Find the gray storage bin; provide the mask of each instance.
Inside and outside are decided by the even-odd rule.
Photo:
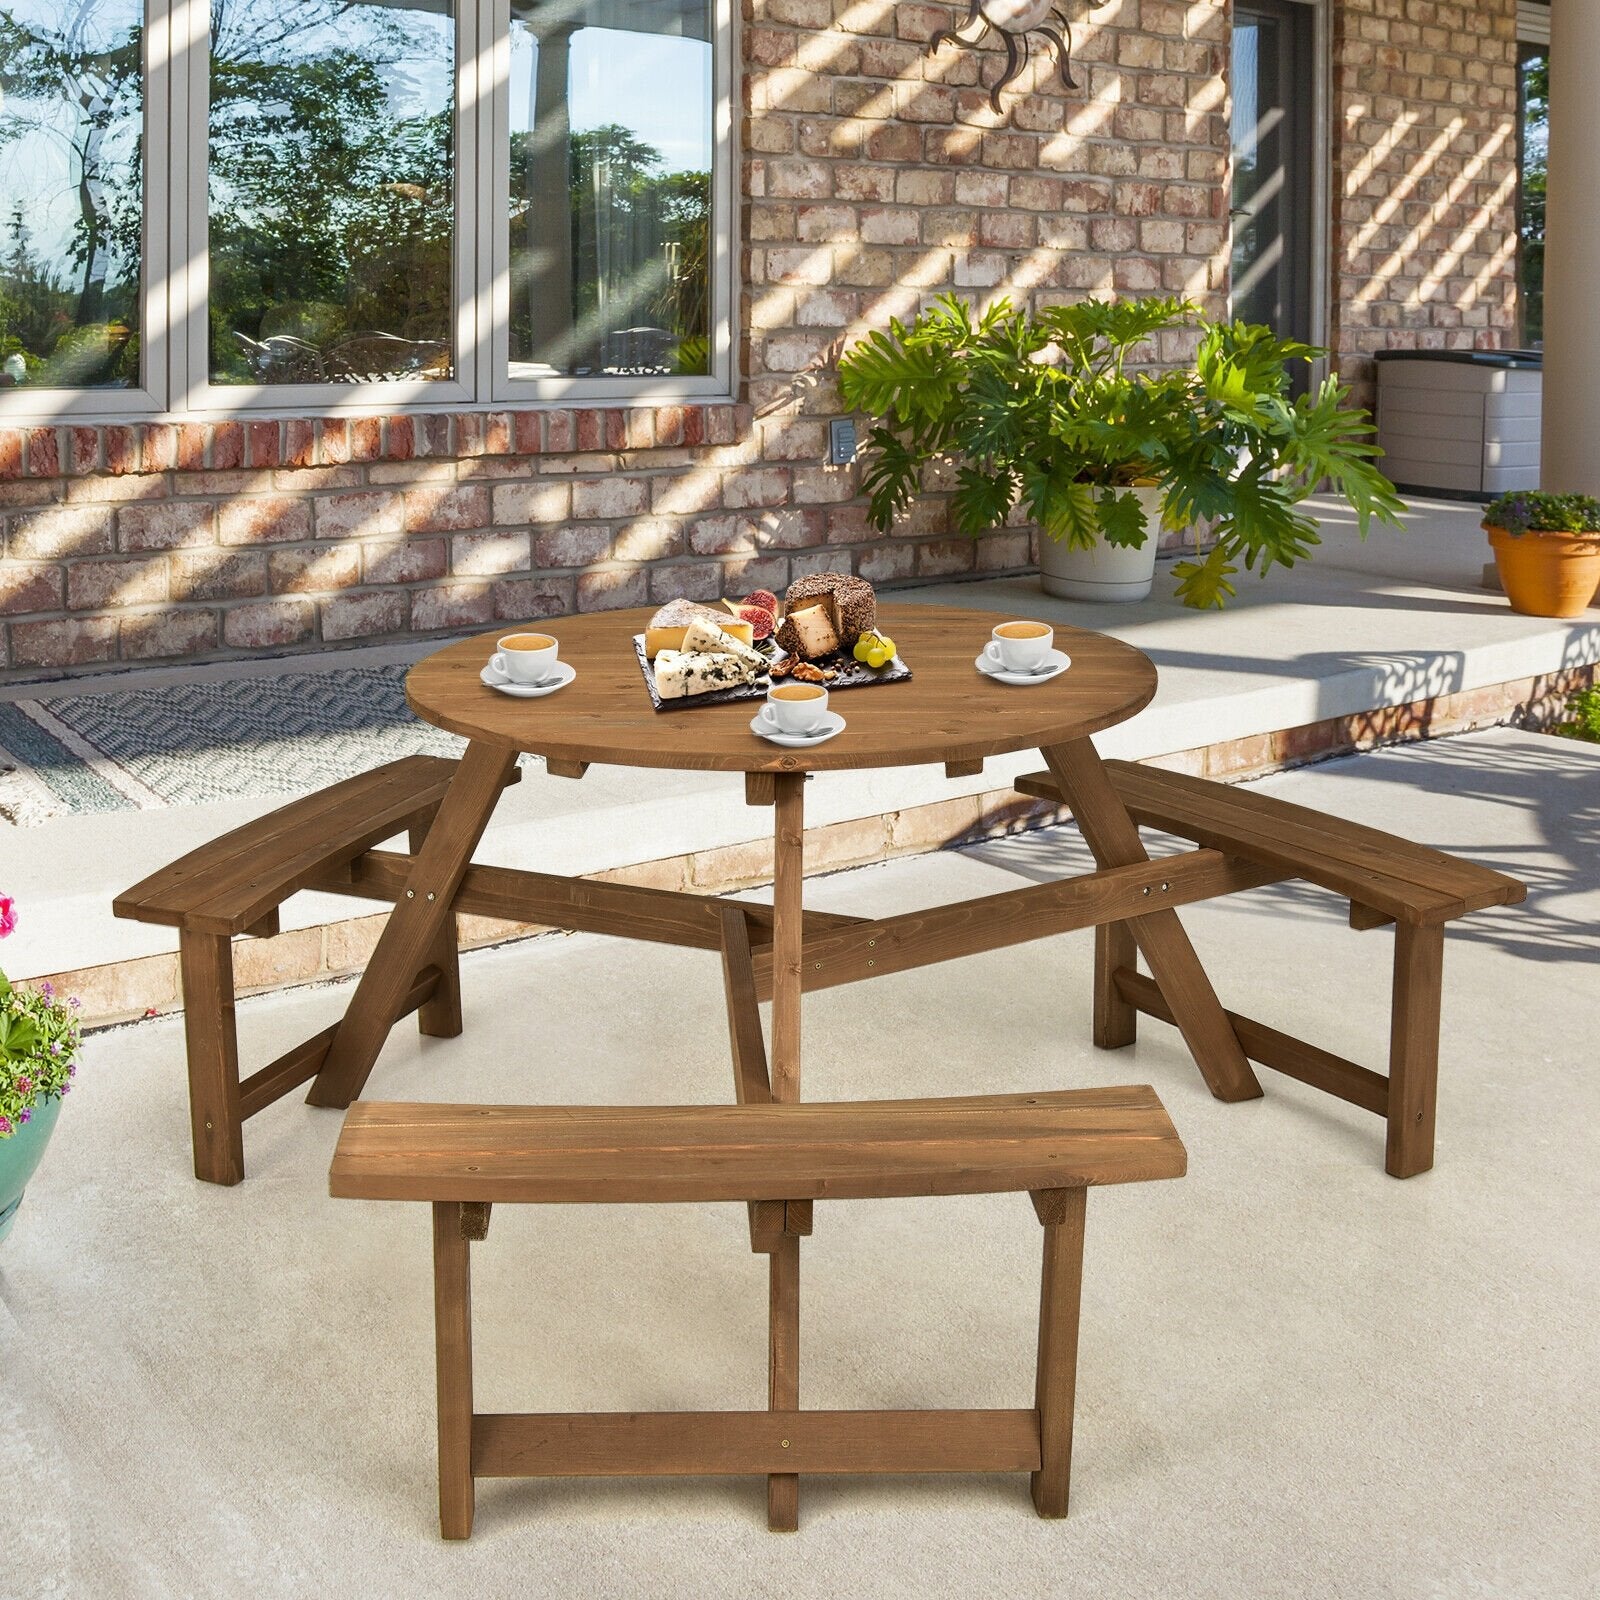
[[[1379,465],[1401,490],[1488,499],[1508,490],[1539,487],[1542,359],[1539,351],[1432,351],[1392,350],[1378,353],[1377,442],[1386,454]]]

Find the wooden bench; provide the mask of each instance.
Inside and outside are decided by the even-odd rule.
[[[279,932],[279,908],[288,897],[319,882],[397,833],[409,832],[416,852],[459,764],[451,759],[416,755],[401,759],[296,801],[194,850],[131,888],[113,902],[118,917],[178,927],[195,1173],[200,1179],[223,1184],[235,1184],[244,1177],[242,1122],[317,1074],[335,1029],[327,1029],[241,1082],[234,1012],[233,936],[268,937]],[[453,917],[406,998],[406,1011],[416,1010],[423,1034],[447,1038],[461,1032],[457,936]]]
[[[1430,1169],[1433,1159],[1444,930],[1449,921],[1487,907],[1522,901],[1526,885],[1501,873],[1381,831],[1293,804],[1256,790],[1116,760],[1106,766],[1114,789],[1136,822],[1273,871],[1283,880],[1305,880],[1350,901],[1350,926],[1364,930],[1392,923],[1396,927],[1388,1077],[1243,1015],[1226,1013],[1245,1054],[1253,1060],[1387,1118],[1386,1169],[1403,1178]],[[1105,1049],[1134,1043],[1138,1011],[1172,1022],[1172,1014],[1155,982],[1136,971],[1136,935],[1130,924],[1121,921],[1096,928],[1094,1042]],[[1060,802],[1063,793],[1052,772],[1039,772],[1015,780],[1020,793]]]
[[[349,1112],[333,1159],[329,1187],[334,1197],[431,1202],[434,1252],[440,1518],[444,1538],[470,1535],[477,1477],[1028,1471],[1038,1514],[1057,1518],[1067,1513],[1086,1186],[1181,1177],[1186,1153],[1161,1103],[1148,1086],[940,1100],[651,1108],[356,1104]],[[468,1242],[486,1238],[491,1203],[793,1202],[1000,1192],[1028,1190],[1045,1233],[1035,1404],[1015,1410],[805,1411],[795,1400],[760,1411],[581,1414],[486,1414],[474,1412]],[[773,1339],[791,1327],[775,1300],[770,1305]]]

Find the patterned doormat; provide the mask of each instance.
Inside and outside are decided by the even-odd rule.
[[[0,819],[28,827],[62,815],[201,804],[225,799],[309,792],[393,759],[413,753],[459,755],[465,741],[417,720],[404,701],[405,664],[397,664],[20,701],[0,704]]]

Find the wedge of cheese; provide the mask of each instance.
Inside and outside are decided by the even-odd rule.
[[[823,601],[788,611],[783,627],[792,631],[793,649],[807,659],[816,660],[839,649],[843,642],[832,608]],[[780,642],[789,647],[790,634],[780,635]]]
[[[747,643],[736,637],[726,625],[698,620],[687,627],[682,648],[686,651],[731,655],[757,672],[765,668],[767,659]]]
[[[663,700],[686,697],[740,686],[753,682],[755,670],[728,652],[676,651],[668,649],[659,653],[655,661],[653,675],[657,693]]]
[[[751,624],[731,618],[716,609],[683,599],[669,601],[653,615],[645,630],[645,652],[648,659],[654,660],[662,650],[684,650],[685,636],[690,624],[698,620],[720,629],[747,646],[753,644],[753,628]]]

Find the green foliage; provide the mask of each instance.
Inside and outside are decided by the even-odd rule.
[[[76,1000],[60,1003],[47,983],[32,991],[15,988],[0,970],[0,1140],[10,1136],[31,1118],[32,1108],[42,1100],[66,1094],[75,1071],[75,1059],[81,1043]],[[9,935],[17,924],[13,900],[0,894],[0,939]]]
[[[1592,687],[1573,694],[1566,705],[1568,719],[1557,725],[1554,731],[1562,736],[1600,745],[1600,687]]]
[[[1520,89],[1522,124],[1520,183],[1518,187],[1519,283],[1523,343],[1534,346],[1543,342],[1544,261],[1547,205],[1547,167],[1549,87],[1549,55],[1542,52],[1526,56],[1521,64]]]
[[[1552,532],[1600,532],[1600,499],[1582,494],[1559,494],[1530,490],[1506,492],[1485,507],[1482,519],[1484,527],[1498,527],[1516,536],[1529,531]]]
[[[1215,543],[1204,558],[1176,566],[1180,597],[1190,606],[1219,606],[1235,592],[1230,580],[1242,567],[1260,573],[1307,558],[1318,542],[1315,524],[1296,507],[1326,479],[1353,505],[1363,538],[1374,521],[1398,527],[1403,506],[1377,467],[1370,420],[1346,404],[1348,392],[1330,377],[1314,394],[1291,395],[1288,366],[1321,353],[1260,326],[1206,321],[1188,301],[1171,298],[1119,301],[1090,300],[1029,313],[1000,300],[979,315],[958,297],[945,295],[908,325],[895,321],[852,346],[839,361],[844,403],[875,418],[867,437],[864,480],[873,521],[885,530],[911,504],[929,461],[957,463],[954,526],[972,536],[1001,525],[1019,503],[1048,536],[1085,549],[1098,540],[1135,548],[1150,536],[1131,485],[1160,486],[1165,523],[1178,527],[1209,522]],[[1162,335],[1177,335],[1195,348],[1192,367],[1174,371],[1128,370],[1157,353]]]

